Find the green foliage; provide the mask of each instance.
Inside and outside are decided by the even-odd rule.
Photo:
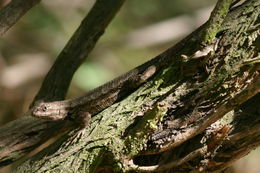
[[[87,90],[95,88],[97,86],[101,85],[107,81],[107,80],[112,78],[113,75],[110,73],[112,72],[107,70],[99,64],[89,62],[81,65],[81,66],[76,73],[74,79],[75,84],[79,86],[81,88],[85,90]]]

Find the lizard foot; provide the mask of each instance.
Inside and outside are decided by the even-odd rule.
[[[67,141],[69,142],[64,146],[68,147],[66,146],[72,145],[78,142],[82,137],[83,135],[84,137],[85,129],[86,128],[81,128],[77,130],[74,134],[69,137]]]
[[[91,114],[87,113],[89,112],[82,113],[84,112],[80,112],[80,114],[79,112],[76,120],[77,124],[80,124],[80,126],[77,130],[73,135],[69,137],[69,141],[66,146],[69,145],[73,145],[73,144],[78,142],[82,137],[83,135],[84,137],[85,129],[89,123],[89,122],[91,118]]]

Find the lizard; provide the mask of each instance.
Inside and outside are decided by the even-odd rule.
[[[167,65],[167,61],[164,60],[165,57],[160,56],[153,59],[144,64],[137,67],[124,74],[105,84],[92,90],[81,96],[74,98],[62,101],[58,101],[48,102],[38,101],[35,105],[31,110],[31,115],[35,117],[53,121],[64,120],[69,120],[80,124],[80,131],[86,127],[92,117],[106,108],[125,97],[153,76],[162,66]]]
[[[63,120],[66,118],[73,119],[75,118],[73,114],[82,112],[87,111],[89,114],[94,115],[98,113],[107,107],[118,101],[124,97],[133,90],[142,84],[155,74],[157,70],[158,66],[152,65],[142,70],[136,68],[123,75],[120,76],[109,82],[94,89],[79,97],[74,98],[62,101],[44,102],[38,102],[32,109],[32,116],[50,120]]]
[[[183,47],[183,43],[190,39],[192,36],[192,34],[175,46],[175,50],[168,49],[162,54],[141,65],[118,77],[111,81],[92,90],[81,96],[74,98],[62,101],[57,101],[47,102],[39,101],[35,105],[31,110],[31,115],[39,118],[56,121],[59,120],[68,120],[80,123],[80,129],[84,129],[88,124],[91,118],[92,117],[113,104],[118,101],[119,101],[128,95],[134,90],[136,89],[154,76],[162,67],[171,65],[172,64],[180,59],[173,57],[174,53],[178,58],[178,53]],[[198,50],[183,62],[184,55],[179,56],[181,57],[181,61],[185,64],[191,60],[196,59],[200,59],[200,57],[204,57],[212,51],[212,45],[204,47],[202,49]]]

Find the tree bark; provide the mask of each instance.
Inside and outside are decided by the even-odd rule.
[[[83,136],[75,142],[71,142],[72,131],[19,166],[16,172],[159,172],[219,172],[229,167],[232,163],[260,145],[260,120],[259,116],[260,99],[259,90],[260,92],[259,21],[260,2],[256,0],[249,0],[236,7],[229,8],[227,16],[212,31],[210,21],[203,25],[174,47],[155,58],[165,57],[170,62],[157,72],[155,76],[123,100],[111,106],[93,117]],[[204,48],[210,47],[214,38],[214,51],[205,52]],[[211,16],[217,16],[218,20],[212,20],[218,22],[222,20],[214,11]],[[217,12],[222,12],[220,7]]]
[[[17,172],[43,172],[47,171],[86,172],[94,172],[161,171],[185,172],[208,171],[212,172],[224,170],[233,162],[257,147],[260,143],[259,98],[260,85],[259,70],[259,2],[252,0],[230,9],[228,14],[216,35],[218,42],[216,51],[202,60],[207,61],[201,66],[195,65],[201,60],[181,61],[183,55],[191,57],[193,53],[189,47],[199,47],[194,40],[199,32],[195,32],[189,36],[178,53],[165,55],[181,60],[174,61],[158,73],[155,77],[122,101],[115,104],[94,117],[85,134],[78,142],[71,145],[67,145],[70,141],[69,135],[65,136],[18,167]]]
[[[3,7],[0,11],[0,34],[1,36],[5,34],[8,30],[10,28],[29,10],[40,2],[40,0],[25,0],[27,1],[19,0],[12,0],[10,3]]]

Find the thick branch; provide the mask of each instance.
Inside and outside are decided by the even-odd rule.
[[[250,127],[254,128],[248,137],[243,139],[242,131],[232,131],[233,127],[241,127],[241,121],[238,126],[233,125],[233,119],[227,120],[223,117],[228,111],[235,109],[242,103],[259,93],[260,88],[259,67],[259,49],[257,45],[257,37],[259,32],[255,26],[258,26],[259,2],[255,0],[251,0],[229,13],[224,22],[219,33],[217,33],[218,47],[215,53],[205,57],[180,63],[173,61],[154,78],[141,87],[135,92],[120,102],[103,111],[94,117],[86,130],[86,134],[75,145],[65,145],[71,141],[67,138],[61,139],[51,147],[47,148],[20,166],[17,170],[25,172],[29,170],[42,172],[47,171],[60,171],[64,169],[74,172],[83,172],[87,170],[95,171],[108,169],[109,164],[112,170],[118,169],[122,171],[129,170],[127,164],[132,160],[136,169],[141,168],[157,169],[159,164],[164,165],[167,169],[187,161],[192,157],[197,156],[196,151],[202,156],[195,160],[190,160],[189,164],[177,167],[179,172],[184,172],[188,170],[215,170],[219,164],[225,163],[225,158],[219,163],[214,158],[219,158],[218,152],[225,148],[226,138],[235,139],[235,133],[240,144],[252,142],[251,149],[259,145],[259,120],[249,122]],[[181,46],[178,53],[174,54],[169,50],[163,56],[180,58],[182,54],[188,54],[186,47],[193,44],[190,36],[185,45]],[[158,158],[153,163],[145,159],[146,155],[140,155],[140,151],[155,151],[147,156],[149,159]],[[233,153],[237,152],[244,153],[246,145],[233,146]],[[201,60],[207,63],[202,66],[194,69],[194,65]],[[161,158],[170,151],[172,155],[165,159]],[[151,129],[157,130],[148,138]],[[201,152],[200,148],[204,149],[206,145],[207,152]],[[186,69],[192,69],[192,73],[188,73]],[[241,152],[236,148],[240,146]],[[255,113],[252,117],[258,117]],[[163,121],[157,125],[157,121]],[[174,158],[176,162],[169,160]]]
[[[59,55],[57,59],[45,78],[41,87],[37,95],[34,100],[34,102],[39,100],[44,101],[48,101],[63,100],[65,97],[74,73],[92,50],[100,37],[104,32],[106,28],[120,8],[125,0],[97,0],[93,7],[87,16],[84,18],[79,27],[73,35],[65,47]]]
[[[0,10],[0,34],[1,36],[5,34],[5,32],[15,24],[24,14],[34,6],[40,2],[40,0],[12,0],[12,1]]]
[[[20,119],[7,124],[3,127],[1,127],[0,134],[0,167],[10,164],[19,158],[20,158],[37,147],[48,139],[56,134],[63,126],[65,122],[53,122],[37,119],[27,116]]]

